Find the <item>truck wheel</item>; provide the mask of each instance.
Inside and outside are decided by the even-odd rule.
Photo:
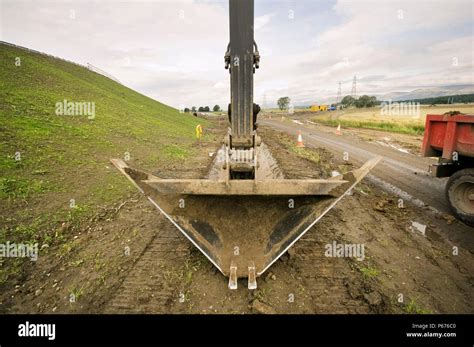
[[[445,191],[447,200],[454,215],[459,219],[468,225],[474,226],[474,169],[464,169],[457,172],[450,177],[446,185]]]

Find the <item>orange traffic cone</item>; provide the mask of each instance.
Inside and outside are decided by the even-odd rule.
[[[298,134],[296,147],[305,147],[304,143],[303,142],[301,131],[299,131]]]
[[[336,130],[335,134],[338,135],[342,135],[341,131],[341,127],[340,122]]]

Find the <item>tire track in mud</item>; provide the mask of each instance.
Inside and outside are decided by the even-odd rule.
[[[295,250],[298,263],[296,266],[302,277],[309,292],[312,302],[312,311],[315,313],[333,313],[337,314],[354,313],[369,313],[373,311],[368,304],[361,298],[359,294],[351,296],[351,291],[349,286],[353,286],[355,274],[351,272],[350,264],[346,258],[329,258],[324,256],[320,241],[314,241],[310,239],[305,240],[301,239]]]
[[[380,311],[382,307],[372,307],[364,298],[364,293],[372,291],[371,285],[362,281],[360,272],[354,268],[352,259],[325,256],[325,245],[334,242],[345,243],[331,226],[339,222],[332,213],[312,229],[294,245],[288,254],[283,257],[282,261],[277,262],[274,267],[269,270],[269,274],[264,274],[265,282],[260,283],[263,289],[277,286],[277,282],[269,281],[268,278],[275,274],[278,281],[284,283],[285,288],[279,290],[283,292],[294,293],[295,299],[294,305],[277,299],[273,302],[269,298],[268,303],[277,309],[277,313],[315,313],[328,314],[371,313]]]
[[[103,313],[167,313],[171,312],[173,306],[179,298],[179,292],[176,287],[177,283],[179,269],[189,256],[191,245],[170,225],[163,219],[160,230],[156,231],[157,235],[153,239],[131,269],[114,296],[107,304]]]

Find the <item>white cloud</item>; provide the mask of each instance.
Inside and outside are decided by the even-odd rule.
[[[221,89],[226,87],[228,85],[222,82],[218,82],[214,84],[213,88]]]
[[[271,13],[255,17],[254,20],[254,29],[255,31],[259,31],[263,28],[268,24],[270,23],[271,18],[275,16],[275,13]]]

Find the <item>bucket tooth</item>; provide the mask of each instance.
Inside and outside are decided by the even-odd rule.
[[[233,262],[230,267],[229,279],[228,288],[232,290],[236,290],[238,286],[237,281],[237,267]]]
[[[253,262],[252,261],[248,267],[248,289],[251,290],[257,289],[256,273],[255,266]]]

